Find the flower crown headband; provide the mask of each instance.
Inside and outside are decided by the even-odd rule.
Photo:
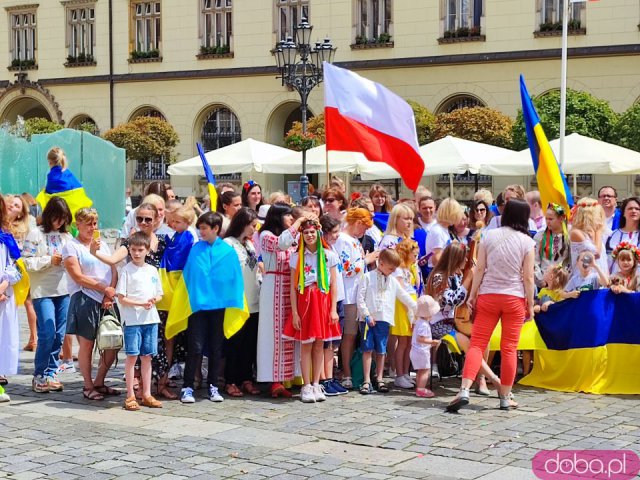
[[[322,230],[321,224],[316,220],[312,220],[308,219],[301,224],[298,230],[300,232],[311,227],[315,228],[315,230],[320,231]]]
[[[564,209],[561,205],[554,203],[549,203],[547,209],[551,209],[552,210],[559,216],[565,216],[566,214],[565,210]]]
[[[621,251],[626,250],[630,251],[635,258],[636,262],[640,262],[640,251],[638,247],[628,242],[622,242],[616,246],[612,253],[612,258],[616,259]]]
[[[243,184],[243,189],[247,192],[249,192],[256,184],[253,180],[249,180]]]

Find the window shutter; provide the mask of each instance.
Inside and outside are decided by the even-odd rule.
[[[542,1],[544,0],[535,0],[535,17],[534,28],[535,30],[539,30],[540,23],[542,22]]]

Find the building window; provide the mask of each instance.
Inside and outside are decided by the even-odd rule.
[[[444,0],[444,10],[445,32],[457,32],[466,29],[470,31],[474,29],[474,33],[480,34],[481,20],[483,13],[483,0]]]
[[[134,28],[134,51],[137,53],[148,54],[152,57],[158,57],[161,44],[161,1],[152,1],[150,2],[137,2],[133,3],[134,16],[133,20]]]
[[[361,43],[372,40],[387,42],[391,40],[392,8],[392,0],[357,0],[356,5],[357,24],[356,37],[356,43]]]
[[[134,112],[131,116],[130,121],[142,117],[146,117],[157,118],[166,121],[165,116],[158,110],[152,107],[144,107]]]
[[[227,53],[231,51],[231,41],[233,33],[232,26],[232,0],[201,0],[202,8],[202,45],[204,53]]]
[[[437,113],[450,113],[458,109],[464,108],[483,107],[487,106],[481,100],[476,97],[469,95],[456,95],[444,101],[437,109]]]
[[[293,37],[295,28],[301,21],[303,17],[309,20],[309,0],[276,0],[276,12],[278,21],[277,28],[278,36],[279,40],[286,40],[287,37]]]
[[[537,0],[538,4],[539,20],[539,31],[545,31],[562,30],[562,10],[563,0]],[[569,3],[569,30],[577,30],[582,28],[583,18],[584,12],[586,11],[585,2],[575,3]]]
[[[235,114],[227,108],[219,108],[210,113],[204,122],[201,134],[201,140],[205,151],[215,150],[232,144],[241,141],[241,131],[240,124]]]
[[[9,18],[11,29],[11,50],[12,66],[24,66],[35,65],[35,53],[37,45],[36,38],[36,10],[25,11],[11,12]]]
[[[68,55],[67,60],[71,63],[94,62],[95,32],[95,7],[91,5],[89,6],[75,6],[67,8],[68,28],[68,36],[67,40],[68,50]]]

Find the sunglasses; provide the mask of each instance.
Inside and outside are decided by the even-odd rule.
[[[486,208],[476,208],[476,211],[479,212],[486,212]]]
[[[150,217],[148,217],[136,216],[136,222],[139,223],[153,223],[154,219]]]
[[[325,203],[332,203],[336,201],[336,199],[334,198],[327,198],[326,200],[325,198]]]

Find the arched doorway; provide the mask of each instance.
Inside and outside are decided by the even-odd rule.
[[[17,100],[8,107],[3,114],[3,121],[7,121],[10,123],[15,123],[19,115],[26,120],[33,118],[43,118],[48,120],[52,120],[46,108],[36,99],[28,97],[25,97]]]
[[[436,109],[436,113],[450,113],[461,108],[482,107],[486,107],[486,103],[474,95],[466,94],[456,94],[444,100]]]
[[[68,127],[74,129],[79,130],[86,131],[95,135],[99,135],[100,133],[99,129],[95,121],[91,116],[84,114],[80,114],[75,117],[70,121]]]
[[[6,89],[0,92],[0,123],[8,122],[14,124],[19,116],[25,119],[38,118],[43,118],[64,125],[61,111],[52,94],[45,88],[37,83],[27,81],[22,83],[17,82],[9,85]]]

